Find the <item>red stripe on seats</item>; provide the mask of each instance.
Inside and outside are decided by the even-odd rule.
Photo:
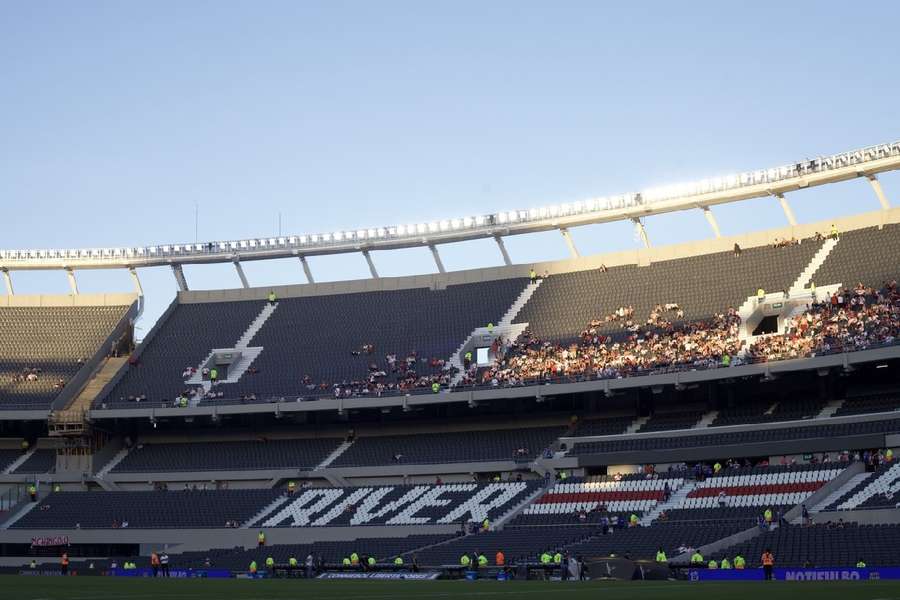
[[[824,485],[825,481],[817,481],[815,482],[802,482],[778,484],[747,485],[743,486],[721,487],[709,487],[697,488],[688,494],[688,498],[696,498],[718,496],[719,492],[724,490],[727,496],[735,496],[790,493],[801,492],[814,492]]]
[[[644,490],[641,491],[586,492],[568,493],[549,493],[540,498],[536,504],[570,503],[602,502],[650,500],[663,500],[663,490]]]

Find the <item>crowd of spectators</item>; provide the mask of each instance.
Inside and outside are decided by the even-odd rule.
[[[542,340],[527,330],[514,342],[504,340],[495,346],[496,356],[493,366],[481,371],[470,369],[462,383],[498,386],[512,386],[557,379],[618,378],[639,374],[685,368],[699,369],[733,365],[739,361],[737,354],[741,347],[739,336],[740,318],[733,307],[707,321],[682,321],[684,310],[676,304],[658,304],[643,322],[636,320],[633,307],[621,307],[605,318],[592,320],[576,342],[562,343]],[[602,333],[601,325],[620,324],[625,333],[624,339]]]
[[[878,289],[858,284],[853,288],[844,289],[811,304],[806,311],[789,319],[783,334],[766,336],[753,343],[749,349],[748,356],[754,362],[801,358],[836,352],[862,350],[870,347],[893,344],[900,334],[900,295],[896,281],[884,282]]]

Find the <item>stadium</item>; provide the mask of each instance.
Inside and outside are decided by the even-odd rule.
[[[6,5],[0,8],[0,130],[0,232],[0,596],[17,600],[341,598],[345,600],[545,597],[638,599],[714,597],[900,598],[900,206],[900,145],[895,128],[891,5],[871,6],[865,15],[784,6],[750,15],[731,7],[581,5],[390,3],[195,2],[169,4]],[[852,40],[854,52],[835,51],[839,40]]]
[[[900,141],[695,185],[529,210],[339,233],[131,248],[1,251],[0,262],[9,292],[2,300],[2,561],[5,572],[23,575],[266,579],[481,580],[747,580],[762,579],[765,550],[777,557],[776,579],[891,579],[900,560],[897,499],[900,471],[891,450],[900,445],[897,402],[900,212],[886,201],[877,174],[900,167]],[[504,237],[616,219],[640,220],[661,211],[701,209],[710,221],[712,236],[687,245],[651,247],[615,254],[580,257],[572,242],[569,260],[517,265],[500,251],[507,264],[484,270],[445,272],[438,248],[475,236],[490,237],[503,251]],[[330,252],[363,252],[372,269],[371,279],[337,283],[298,285],[254,289],[241,272],[241,262]],[[869,181],[876,210],[828,222],[796,223],[786,192],[853,178]],[[776,199],[784,207],[787,227],[721,237],[711,207],[761,197]],[[161,263],[169,266],[181,291],[138,345],[133,326],[142,308],[139,269]],[[403,278],[379,277],[368,248],[427,245],[439,272]],[[78,294],[76,272],[96,268],[129,269],[136,283],[136,294]],[[66,296],[14,294],[15,273],[30,269],[65,269],[73,287]],[[191,292],[182,264],[233,263],[243,288]]]

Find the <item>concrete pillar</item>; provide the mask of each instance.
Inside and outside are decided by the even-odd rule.
[[[299,259],[302,265],[308,283],[315,283],[313,276],[306,257],[301,255]]]
[[[7,294],[11,296],[14,295],[14,290],[12,281],[11,276],[8,269],[4,268],[2,272],[6,287]]]
[[[580,256],[568,229],[563,227],[559,229],[562,236],[565,241],[570,253],[571,258],[577,258]]]
[[[879,180],[876,175],[872,174],[867,177],[878,199],[883,210],[887,210],[890,209],[890,204],[885,195],[882,188]]]
[[[632,221],[634,223],[636,230],[640,237],[643,243],[646,248],[650,248],[651,244],[648,235],[644,226],[640,218],[633,218]]]
[[[702,207],[705,216],[709,224],[713,231],[715,238],[720,238],[721,236],[720,229],[710,207]]]
[[[369,251],[367,250],[363,250],[362,253],[366,260],[371,274],[373,278],[377,279],[379,276],[373,260]]]
[[[509,267],[512,263],[504,242],[500,235],[494,237],[502,256],[505,265]]]
[[[788,202],[782,193],[778,193],[774,195],[778,199],[787,220],[790,226],[796,226],[797,222],[794,214]]]
[[[238,260],[234,260],[233,263],[243,288],[250,288],[249,284],[242,266]]]
[[[130,267],[129,272],[132,278],[136,291],[139,296],[143,296],[143,291],[141,283],[136,270],[134,267]]]
[[[183,272],[182,266],[179,264],[172,264],[171,266],[179,291],[188,291],[189,289],[186,279]]]
[[[446,273],[446,271],[443,264],[437,248],[435,244],[430,244],[429,247],[431,251],[437,267],[439,273]]]
[[[77,281],[75,277],[74,270],[70,268],[65,268],[70,288],[72,295],[78,295]]]

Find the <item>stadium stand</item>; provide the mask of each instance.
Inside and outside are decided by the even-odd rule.
[[[36,474],[51,473],[55,470],[56,460],[56,451],[52,449],[38,449],[12,472],[19,474]]]
[[[235,526],[250,523],[266,528],[281,527],[377,525],[457,524],[496,519],[525,500],[540,487],[540,481],[483,484],[467,483],[408,486],[377,486],[338,488],[323,487],[299,489],[292,495],[276,489],[191,489],[166,491],[96,492],[52,492],[13,525],[17,528],[56,529],[97,529],[130,527],[135,528],[226,527],[227,522]]]
[[[730,252],[716,253],[669,261],[662,261],[643,267],[632,265],[553,275],[542,284],[516,318],[515,323],[527,323],[536,337],[546,340],[567,342],[577,339],[587,323],[614,313],[619,307],[632,307],[636,320],[642,323],[658,304],[676,304],[684,311],[683,320],[704,320],[731,307],[737,307],[761,288],[770,291],[786,290],[822,244],[805,239],[801,244],[781,248],[763,247],[748,249],[737,256]],[[624,332],[620,321],[596,325],[598,332],[607,335],[620,335]]]
[[[244,522],[275,500],[282,492],[269,489],[243,489],[239,490],[203,490],[128,492],[53,492],[41,500],[38,505],[13,524],[14,528],[56,529],[181,528],[222,528],[230,521]]]
[[[245,470],[258,470],[292,468],[304,470],[312,470],[339,446],[342,440],[329,438],[310,439],[267,439],[252,441],[226,442],[218,441],[205,443],[200,441],[181,443],[145,443],[135,446],[111,471],[116,473]]]
[[[128,310],[126,306],[0,306],[0,409],[47,408],[67,384],[99,349]]]
[[[580,442],[575,438],[571,440],[573,444],[570,455],[579,455],[618,452],[734,445],[803,439],[821,438],[878,433],[891,433],[900,431],[900,419],[834,424],[828,424],[755,430],[748,430],[692,436],[666,437],[648,437]]]
[[[836,523],[820,524],[809,527],[785,525],[753,538],[747,542],[718,551],[715,555],[731,557],[739,554],[747,559],[748,568],[758,567],[763,552],[770,548],[779,565],[785,567],[799,567],[810,565],[827,568],[852,566],[862,559],[870,567],[900,564],[900,546],[896,543],[900,532],[900,525],[861,525],[853,523]]]
[[[533,427],[529,428],[430,434],[360,437],[331,464],[335,467],[351,467],[393,464],[423,464],[473,462],[533,459],[566,430],[562,427]]]

